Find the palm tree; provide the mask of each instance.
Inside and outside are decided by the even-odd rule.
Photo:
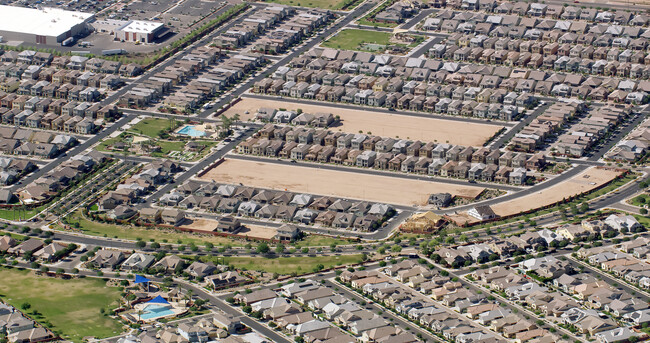
[[[189,289],[186,294],[184,298],[186,301],[185,307],[186,305],[186,308],[189,303],[190,299],[191,299],[193,294],[193,290]]]

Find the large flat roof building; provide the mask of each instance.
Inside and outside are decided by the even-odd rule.
[[[137,20],[122,20],[106,19],[95,21],[91,24],[96,31],[101,32],[109,33],[115,36],[115,38],[122,41],[146,43],[152,43],[157,38],[165,33],[166,29],[163,23],[157,22]]]
[[[132,20],[115,32],[117,38],[126,41],[146,43],[152,43],[164,29],[164,25],[162,23],[136,20]]]
[[[94,14],[73,11],[69,11],[56,8],[41,8],[37,9],[12,6],[0,5],[0,35],[7,41],[23,41],[28,43],[45,44],[54,44],[63,42],[67,38],[75,36],[88,30],[87,22],[93,18]]]

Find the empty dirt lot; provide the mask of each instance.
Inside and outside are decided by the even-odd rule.
[[[327,170],[309,167],[291,166],[262,162],[258,162],[232,159],[227,160],[204,175],[199,179],[234,184],[243,184],[249,186],[271,189],[355,199],[384,203],[410,206],[414,205],[419,206],[426,204],[429,195],[433,193],[445,192],[466,197],[477,197],[484,189],[480,187],[462,186],[443,183],[406,179],[387,176],[371,175],[353,172]]]
[[[246,224],[245,226],[241,228],[239,232],[238,231],[236,235],[244,238],[248,237],[252,238],[271,239],[276,235],[277,231],[275,228],[261,226],[259,225],[250,225]],[[216,230],[218,224],[217,220],[206,219],[200,218],[193,219],[191,224],[183,225],[186,227],[191,229],[209,232],[212,232]]]
[[[617,171],[592,167],[573,177],[567,180],[533,194],[528,195],[509,202],[501,203],[492,207],[495,213],[501,216],[515,214],[532,209],[541,207],[552,204],[575,195],[589,191],[597,187],[610,181],[621,173]]]
[[[239,114],[242,121],[254,118],[258,108],[268,108],[294,110],[299,108],[308,113],[331,113],[335,115],[339,115],[342,121],[340,125],[329,129],[336,131],[351,133],[356,133],[360,131],[384,137],[394,137],[405,138],[413,140],[446,142],[468,146],[482,146],[485,141],[502,127],[495,125],[464,122],[452,120],[419,117],[404,115],[374,112],[361,110],[334,108],[321,105],[299,104],[270,99],[244,98],[222,114],[230,118],[235,114]]]

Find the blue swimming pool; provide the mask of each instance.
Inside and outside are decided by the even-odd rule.
[[[143,313],[139,316],[143,320],[147,320],[155,318],[163,317],[176,314],[171,310],[169,305],[150,304],[143,309]]]
[[[187,135],[191,137],[202,137],[207,135],[206,132],[195,129],[195,127],[191,125],[186,125],[178,131],[178,134]]]

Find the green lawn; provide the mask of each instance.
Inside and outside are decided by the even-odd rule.
[[[634,215],[634,216],[640,224],[646,227],[646,228],[650,227],[650,216],[636,215]]]
[[[135,240],[139,238],[145,241],[149,241],[153,239],[158,242],[164,244],[164,239],[169,243],[177,243],[179,239],[183,244],[190,244],[203,245],[208,242],[217,245],[243,246],[243,242],[223,237],[209,235],[203,236],[182,232],[165,231],[157,229],[148,229],[141,227],[134,227],[103,223],[88,220],[75,213],[76,214],[68,218],[69,223],[80,223],[80,229],[84,234],[96,236],[116,237],[122,239]]]
[[[294,272],[301,274],[312,272],[317,265],[321,264],[326,268],[342,265],[354,264],[362,262],[362,254],[356,254],[354,255],[328,256],[310,257],[284,257],[276,258],[254,257],[225,257],[225,263],[234,265],[237,268],[244,268],[248,270],[252,270],[282,274],[290,274]],[[217,257],[213,256],[205,256],[201,258],[204,261],[211,261],[216,262]],[[219,257],[220,261],[223,258]]]
[[[108,149],[108,147],[122,140],[120,137],[113,137],[115,138],[110,138],[106,139],[99,144],[96,148],[100,151],[112,151]]]
[[[315,235],[309,235],[302,240],[297,242],[296,242],[295,246],[300,248],[305,247],[322,246],[326,247],[331,246],[331,244],[341,245],[354,244],[354,242],[350,240],[336,238],[327,236]]]
[[[132,126],[130,130],[131,131],[153,138],[157,138],[160,133],[167,130],[171,127],[171,123],[169,119],[153,118],[147,118]],[[179,122],[175,122],[175,126],[179,126]]]
[[[155,144],[161,147],[161,152],[159,153],[155,153],[153,154],[154,156],[159,155],[161,155],[161,157],[165,157],[172,151],[183,151],[185,146],[186,142],[182,141],[165,141],[159,140],[161,141],[156,141]]]
[[[362,50],[363,44],[366,43],[370,43],[384,45],[388,45],[392,33],[355,29],[347,29],[340,32],[336,35],[322,44],[323,46],[336,49],[353,50]]]
[[[28,302],[31,306],[27,313],[35,319],[42,323],[51,323],[53,331],[60,333],[63,338],[77,342],[81,342],[83,337],[88,336],[103,338],[119,334],[122,332],[120,323],[100,313],[102,308],[107,312],[118,305],[120,296],[117,288],[107,287],[105,281],[98,279],[80,279],[64,280],[37,276],[31,271],[4,268],[0,268],[0,298],[19,309],[23,303]],[[37,311],[41,315],[34,315],[31,311]]]
[[[0,218],[7,220],[18,220],[19,216],[19,211],[18,210],[4,209],[0,209]],[[21,211],[21,217],[29,219],[36,215],[40,212],[45,208],[45,206],[41,206],[36,208],[27,210],[25,211]]]
[[[642,207],[645,205],[650,203],[650,195],[646,194],[641,194],[631,199],[630,202],[633,205],[637,206]]]

